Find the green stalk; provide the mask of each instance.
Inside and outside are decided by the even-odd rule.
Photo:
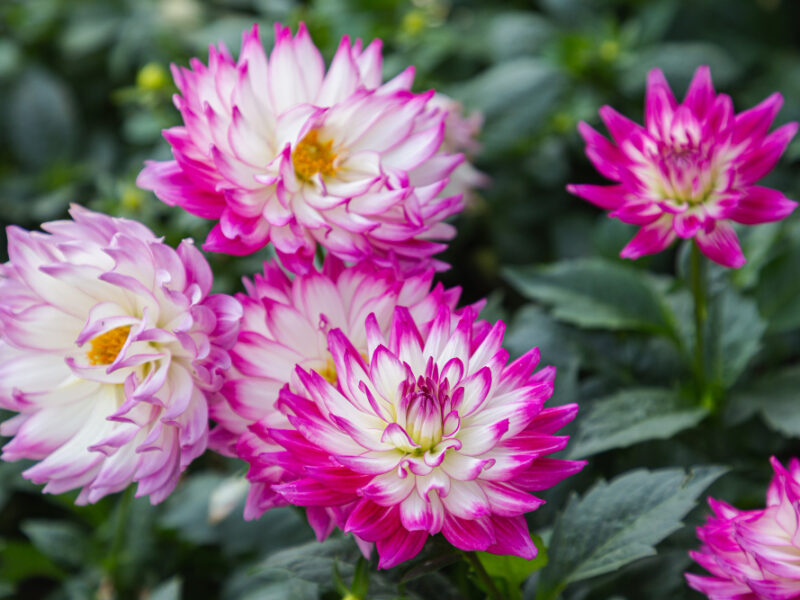
[[[504,600],[503,596],[497,588],[493,580],[484,568],[477,555],[474,551],[461,551],[466,561],[476,572],[479,580],[484,584],[489,596],[493,600]]]
[[[707,272],[705,259],[696,243],[692,243],[691,248],[690,271],[690,281],[694,304],[695,337],[694,360],[694,368],[698,402],[710,409],[713,409],[713,398],[707,388],[706,374],[705,325],[708,315],[708,307]]]
[[[108,558],[106,562],[108,575],[111,579],[115,590],[121,589],[120,572],[121,561],[120,554],[124,547],[125,537],[125,532],[130,512],[130,508],[134,498],[135,488],[131,484],[118,498],[116,509],[116,521],[114,535],[109,550]]]

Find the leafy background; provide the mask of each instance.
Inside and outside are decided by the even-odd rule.
[[[178,123],[167,65],[205,56],[207,43],[222,40],[236,50],[241,31],[257,20],[269,47],[272,21],[305,22],[328,58],[342,34],[385,40],[386,76],[415,63],[418,90],[434,87],[485,113],[483,148],[474,161],[494,180],[456,221],[460,233],[447,254],[454,267],[441,278],[463,288],[466,302],[488,295],[487,317],[508,320],[507,346],[516,355],[538,344],[545,362],[559,367],[554,403],[579,401],[581,408],[566,455],[591,460],[588,469],[543,495],[549,503],[528,517],[542,552],[535,562],[481,555],[482,562],[508,599],[692,598],[682,579],[709,492],[747,509],[763,504],[771,453],[784,460],[798,454],[800,369],[800,216],[741,232],[749,265],[734,273],[712,267],[706,377],[712,391],[699,398],[691,385],[692,312],[685,276],[688,252],[682,247],[631,264],[615,257],[633,231],[564,192],[566,182],[600,182],[583,155],[576,125],[581,119],[597,125],[597,108],[606,103],[641,121],[645,74],[659,65],[680,94],[698,64],[710,64],[717,88],[730,94],[740,110],[779,90],[787,97],[779,122],[800,119],[800,4],[786,0],[540,0],[536,1],[356,0],[2,0],[0,8],[0,222],[29,228],[64,215],[69,202],[143,220],[173,244],[187,235],[202,241],[210,224],[165,206],[133,184],[144,159],[169,156],[159,130]],[[469,582],[469,570],[437,539],[413,563],[379,574],[359,563],[351,540],[339,537],[317,545],[299,513],[283,508],[248,524],[240,519],[242,463],[208,455],[191,467],[176,493],[156,509],[126,493],[89,507],[73,507],[72,496],[43,496],[18,475],[25,465],[0,463],[0,598],[299,598],[371,598],[482,598],[485,592]],[[240,259],[212,256],[219,291],[238,291],[240,276],[258,270],[263,256]],[[798,198],[800,138],[765,183]]]

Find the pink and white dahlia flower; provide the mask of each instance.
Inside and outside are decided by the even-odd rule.
[[[240,56],[236,62],[222,45],[210,48],[208,66],[193,58],[190,69],[173,68],[174,79],[181,93],[174,98],[185,124],[163,132],[173,150],[174,160],[148,163],[136,182],[170,205],[178,205],[198,216],[218,220],[203,248],[239,255],[250,254],[272,241],[285,266],[298,273],[310,268],[317,242],[343,260],[356,262],[366,258],[414,269],[445,247],[440,241],[452,238],[455,229],[442,221],[462,208],[461,197],[442,195],[450,174],[463,159],[462,155],[439,152],[445,133],[446,113],[432,104],[433,91],[418,95],[409,91],[414,75],[411,67],[387,83],[381,83],[381,43],[378,39],[365,48],[345,36],[327,72],[321,56],[302,23],[294,39],[289,29],[276,24],[275,45],[268,59],[260,42],[257,25],[244,34]]]
[[[583,121],[578,127],[586,143],[586,154],[601,174],[617,183],[613,185],[568,185],[568,191],[610,211],[610,216],[642,228],[622,251],[620,256],[633,259],[663,250],[677,238],[694,238],[699,247],[709,258],[725,266],[737,268],[746,263],[732,222],[750,225],[780,220],[790,214],[797,205],[777,190],[754,185],[773,168],[797,130],[798,123],[789,123],[767,133],[782,104],[782,95],[775,93],[753,108],[735,116],[730,96],[715,93],[708,67],[702,66],[697,69],[682,104],[678,105],[661,71],[656,68],[649,73],[646,97],[644,128],[607,106],[600,109],[600,116],[611,134],[612,143]]]
[[[380,568],[388,568],[417,555],[429,536],[441,532],[455,547],[532,558],[536,553],[523,515],[544,502],[528,492],[545,489],[582,468],[583,463],[545,457],[565,447],[568,438],[553,433],[576,416],[576,404],[543,408],[553,389],[554,369],[546,368],[531,374],[540,357],[535,349],[508,365],[508,353],[500,347],[504,328],[502,321],[492,327],[475,326],[475,311],[468,309],[459,317],[447,306],[440,306],[431,325],[421,328],[407,308],[397,306],[387,335],[373,313],[366,320],[367,353],[360,352],[340,329],[329,331],[328,342],[337,376],[337,386],[316,371],[295,367],[298,386],[282,388],[278,405],[292,426],[287,428],[261,421],[250,429],[262,439],[283,447],[281,452],[253,454],[253,470],[281,468],[293,474],[293,479],[272,487],[291,504],[336,511],[346,532],[352,532],[359,540],[376,543]]]
[[[342,331],[361,354],[368,351],[365,321],[373,313],[380,330],[388,332],[395,306],[406,306],[422,328],[431,323],[440,305],[453,309],[459,300],[460,288],[445,290],[440,283],[431,291],[433,270],[404,279],[398,279],[393,270],[380,268],[366,261],[347,268],[340,260],[328,255],[321,273],[315,270],[290,279],[276,263],[264,263],[264,276],[256,275],[252,282],[245,280],[247,293],[236,296],[243,306],[242,326],[237,342],[231,352],[233,365],[221,390],[210,404],[210,417],[219,424],[211,431],[210,446],[221,453],[249,460],[260,453],[281,451],[281,447],[250,432],[248,428],[259,421],[272,427],[291,428],[290,422],[276,406],[281,388],[288,383],[296,390],[299,385],[293,376],[296,366],[316,371],[333,384],[337,384],[337,373],[328,345],[328,333],[332,328]],[[289,471],[276,467],[266,471],[254,468],[249,475],[251,482],[245,513],[246,518],[255,518],[271,507],[288,504],[271,486],[294,477]],[[310,521],[321,538],[327,536],[337,517],[330,511],[309,509]]]
[[[698,536],[703,544],[700,550],[689,553],[693,559],[710,572],[711,576],[685,574],[689,585],[714,600],[786,600],[800,597],[800,461],[792,458],[789,469],[784,468],[773,456],[771,463],[775,473],[767,494],[767,505],[765,509],[741,511],[720,501],[708,498],[714,515],[708,517],[706,524],[698,528]]]
[[[46,484],[44,492],[59,493],[81,487],[77,503],[90,503],[138,481],[137,496],[149,495],[152,503],[162,501],[175,486],[180,473],[205,449],[208,434],[206,394],[219,388],[230,360],[227,350],[235,341],[242,307],[232,297],[208,294],[213,278],[207,262],[188,239],[176,250],[164,245],[147,227],[130,220],[110,217],[73,205],[70,220],[44,223],[45,234],[8,227],[10,261],[0,266],[0,407],[18,413],[0,425],[0,434],[14,437],[3,448],[3,460],[31,459],[39,461],[22,474],[33,482]]]

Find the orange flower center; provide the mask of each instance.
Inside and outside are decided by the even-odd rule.
[[[333,176],[337,172],[334,163],[337,155],[332,150],[333,140],[323,142],[318,139],[318,130],[310,130],[296,146],[292,155],[292,161],[296,174],[301,180],[308,181],[316,174],[320,173],[324,176]]]
[[[89,363],[94,366],[103,365],[108,365],[114,362],[125,343],[129,335],[131,326],[121,326],[104,333],[90,340],[90,348],[87,353]]]

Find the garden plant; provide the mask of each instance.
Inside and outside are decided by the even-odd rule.
[[[0,178],[6,254],[0,268],[0,598],[558,600],[703,598],[732,600],[800,598],[800,225],[797,208],[800,104],[800,6],[778,0],[684,3],[677,0],[542,0],[536,3],[458,1],[128,0],[12,0],[0,6],[0,99],[4,100]]]

